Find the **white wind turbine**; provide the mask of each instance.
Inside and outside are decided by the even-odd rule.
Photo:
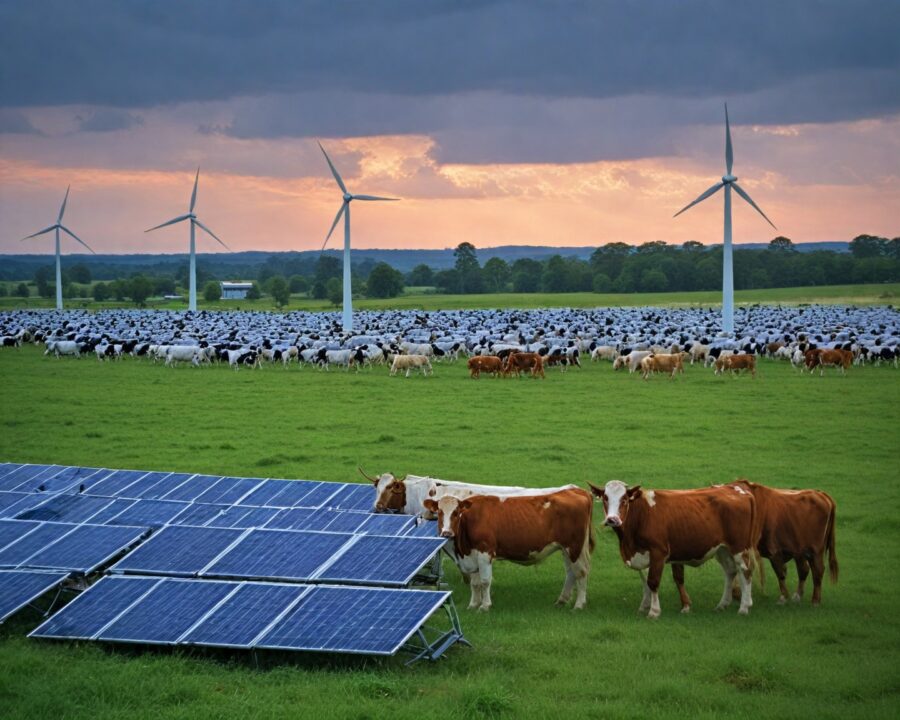
[[[197,311],[196,280],[195,235],[195,226],[198,226],[228,250],[227,245],[208,228],[199,221],[194,213],[194,209],[196,201],[199,176],[199,167],[198,167],[190,203],[189,213],[175,218],[145,231],[148,232],[186,220],[190,220],[189,272],[189,310]]]
[[[60,237],[60,230],[66,233],[86,248],[93,254],[97,254],[86,243],[79,238],[70,230],[62,224],[62,220],[67,202],[70,186],[68,186],[66,192],[63,202],[60,209],[57,221],[55,224],[22,239],[23,241],[49,232],[55,229],[55,253],[56,265],[55,269],[56,283],[56,310],[63,310],[62,293],[61,270]]]
[[[343,194],[343,202],[326,237],[322,247],[323,251],[343,213],[344,216],[343,282],[343,331],[352,333],[352,299],[350,253],[350,204],[351,200],[376,201],[395,201],[399,198],[390,198],[367,195],[354,195],[349,192],[340,176],[321,143],[318,144],[323,153],[336,182]]]
[[[725,187],[724,214],[723,268],[722,330],[726,333],[732,334],[734,330],[733,307],[734,294],[733,285],[732,236],[731,207],[731,188],[748,203],[775,229],[775,226],[744,190],[737,183],[737,177],[732,175],[733,155],[729,121],[726,102],[725,106],[726,128],[726,174],[722,177],[721,181],[707,190],[691,203],[674,215],[676,217],[690,208],[713,195],[721,188]]]

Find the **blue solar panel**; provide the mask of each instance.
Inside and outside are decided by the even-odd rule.
[[[301,529],[316,511],[311,509],[303,508],[284,509],[267,523],[266,527],[274,529]]]
[[[236,592],[200,624],[183,638],[184,643],[193,644],[249,648],[253,646],[253,641],[296,602],[302,595],[311,589],[307,586],[253,583],[242,583]]]
[[[292,480],[290,481],[278,481],[281,485],[282,489],[268,504],[278,507],[283,507],[288,508],[298,506],[304,497],[324,483],[306,480]]]
[[[171,473],[159,478],[156,482],[152,477],[146,481],[143,479],[137,484],[141,487],[136,493],[137,497],[143,499],[158,499],[175,490],[193,475],[189,473]]]
[[[158,528],[169,523],[173,519],[188,508],[190,504],[178,502],[158,500],[137,500],[119,514],[107,520],[107,524],[114,525],[136,525],[154,528]]]
[[[163,499],[186,501],[193,502],[201,495],[221,480],[221,476],[203,475],[195,475],[188,480],[165,495]]]
[[[117,496],[121,497],[138,499],[143,497],[143,493],[150,491],[155,485],[171,474],[167,472],[148,472],[119,492]]]
[[[78,526],[69,524],[43,523],[38,527],[34,529],[19,540],[8,545],[0,552],[0,567],[15,568],[27,561],[30,557],[58,540]]]
[[[110,625],[100,632],[97,639],[125,642],[137,642],[159,644],[173,644],[187,631],[228,595],[236,590],[237,584],[221,582],[187,582],[168,578],[156,586]]]
[[[139,501],[131,499],[119,498],[107,498],[112,502],[90,518],[91,524],[105,524],[132,506]],[[134,524],[145,524],[143,523],[131,523]]]
[[[257,647],[266,648],[390,655],[395,653],[447,598],[450,592],[343,587],[339,588],[323,586],[315,588],[307,595],[257,643]]]
[[[345,511],[323,511],[319,510],[316,515],[328,515],[333,519],[324,526],[315,528],[329,531],[330,532],[344,532],[353,533],[365,522],[367,518],[366,514],[357,512]]]
[[[415,522],[414,518],[408,515],[390,514],[372,514],[363,516],[367,518],[356,530],[357,533],[365,534],[388,535],[396,536],[408,534],[413,527]]]
[[[278,494],[282,492],[290,481],[284,480],[274,480],[270,479],[265,481],[241,500],[240,505],[259,506],[265,506],[280,507],[272,501]]]
[[[137,542],[146,531],[146,528],[94,525],[81,525],[76,527],[59,540],[33,555],[22,563],[21,567],[55,569],[88,574],[100,567],[122,551]]]
[[[259,528],[264,526],[275,516],[281,512],[278,508],[232,506],[206,523],[205,527]]]
[[[232,504],[236,503],[243,497],[251,492],[264,481],[260,479],[227,477],[222,479],[212,487],[197,498],[197,502]]]
[[[446,540],[439,538],[388,537],[368,535],[360,538],[328,566],[317,574],[316,579],[321,581],[403,586],[409,583],[423,566],[439,552]]]
[[[302,580],[312,577],[314,572],[348,542],[349,536],[344,534],[322,533],[257,529],[252,531],[205,571],[204,576],[235,577],[251,579]]]
[[[346,514],[342,511],[324,509],[320,509],[311,512],[303,522],[297,526],[297,529],[322,531],[329,527],[334,522]],[[361,518],[358,524],[361,524],[362,520]]]
[[[67,573],[55,573],[20,571],[0,571],[0,623],[4,622],[10,616],[59,584],[67,577]]]
[[[28,494],[10,491],[0,491],[0,518],[2,515],[3,511],[20,502],[23,498],[27,497]]]
[[[22,512],[43,503],[48,497],[42,493],[11,493],[9,494],[19,495],[21,499],[11,505],[7,506],[4,510],[0,511],[0,517],[11,519]]]
[[[9,545],[21,539],[24,535],[38,527],[39,523],[35,522],[15,520],[0,520],[0,551]]]
[[[160,578],[126,577],[113,576],[103,578],[51,617],[31,633],[28,637],[83,639],[93,639],[107,625],[157,584],[164,581]]]
[[[98,475],[102,476],[108,473],[98,468],[76,467],[66,467],[51,475],[43,475],[19,486],[19,491],[38,491],[41,485],[46,492],[62,492],[71,488],[77,490],[80,486],[89,482],[91,478]]]
[[[51,476],[62,469],[62,466],[52,465],[23,465],[8,474],[3,480],[0,490],[15,490],[24,484],[26,487],[21,490],[26,492],[31,491],[30,481],[51,475]],[[38,481],[35,486],[41,485]]]
[[[323,482],[318,484],[295,503],[294,507],[302,507],[317,508],[327,506],[329,499],[335,495],[342,487],[340,483],[327,483]]]
[[[196,574],[214,560],[245,532],[244,530],[217,528],[206,528],[170,525],[161,530],[115,565],[112,571],[138,573],[180,575],[190,576]]]
[[[170,521],[169,525],[182,525],[203,526],[221,515],[228,510],[229,506],[225,505],[219,505],[195,503],[190,503],[182,512]]]
[[[407,536],[422,537],[438,537],[437,523],[436,520],[431,521],[418,518],[414,518],[412,527],[406,534]]]
[[[371,511],[375,503],[375,494],[371,484],[351,483],[345,485],[328,503],[330,507],[346,510]]]
[[[117,470],[109,475],[105,478],[95,483],[87,483],[90,494],[114,497],[118,497],[130,486],[134,484],[142,477],[148,473],[142,470]]]
[[[0,463],[0,486],[2,486],[4,478],[6,478],[8,475],[22,467],[22,464],[10,463]]]
[[[33,508],[23,511],[16,515],[16,519],[78,523],[89,522],[91,518],[113,502],[112,498],[83,495],[77,495],[65,494],[46,497],[43,503]]]

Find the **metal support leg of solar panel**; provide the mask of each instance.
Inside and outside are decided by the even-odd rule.
[[[427,622],[417,630],[415,636],[400,650],[414,654],[412,658],[406,662],[407,667],[423,659],[437,661],[444,653],[448,649],[457,642],[471,648],[471,643],[464,637],[455,605],[451,596],[442,607],[446,614],[450,624],[450,629],[443,631],[433,627]],[[429,634],[437,634],[432,640],[427,639]]]

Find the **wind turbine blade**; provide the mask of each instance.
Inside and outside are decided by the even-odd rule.
[[[195,181],[191,198],[190,204],[189,213],[193,213],[196,201],[197,191],[199,176],[199,165],[197,171],[195,178]]]
[[[708,189],[696,199],[673,216],[676,217],[695,205],[701,202],[716,193],[719,189],[723,187],[725,183],[721,182]]]
[[[353,195],[353,199],[357,200],[372,201],[399,201],[399,198],[392,198],[375,196],[367,195]]]
[[[54,225],[46,228],[28,236],[22,239],[22,241],[47,233],[55,229],[58,225]]]
[[[78,237],[70,230],[67,227],[60,225],[60,229],[62,230],[86,248],[93,254],[96,254],[90,246],[89,246],[83,241]]]
[[[344,201],[341,206],[327,235],[322,247],[322,250],[324,250],[325,246],[330,238],[334,230],[341,218],[346,208],[348,202]]]
[[[173,219],[144,231],[149,232],[163,227],[177,223],[190,218],[190,214],[186,214]]]
[[[61,223],[66,206],[67,202],[68,194],[69,194],[70,186],[67,186],[67,188],[63,203],[62,203],[58,217],[57,224]]]
[[[347,194],[347,189],[338,172],[329,157],[323,146],[317,142],[324,155],[334,177],[339,187],[343,193]]]
[[[777,228],[746,192],[736,183],[732,183],[733,189],[746,201],[775,229],[777,230]]]
[[[727,103],[725,104],[726,124],[726,175],[732,175],[733,157],[733,151],[730,130],[730,126],[727,108]]]
[[[220,239],[208,228],[195,218],[194,217],[193,222],[208,234],[216,240],[224,247],[229,250],[228,246]]]

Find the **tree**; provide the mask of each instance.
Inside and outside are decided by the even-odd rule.
[[[222,293],[221,284],[216,281],[208,281],[205,286],[203,293],[204,299],[208,302],[214,302],[219,301],[222,297]]]
[[[38,295],[44,298],[49,298],[53,296],[55,292],[55,286],[51,285],[50,281],[54,274],[54,269],[50,266],[40,266],[35,272],[34,278],[36,283]]]
[[[0,297],[6,297],[8,294],[7,287],[4,283],[0,283]]]
[[[284,277],[279,275],[271,279],[270,292],[276,304],[280,308],[288,304],[290,299],[290,291],[289,286]]]
[[[706,249],[704,244],[698,241],[691,240],[683,243],[682,246],[682,250],[689,253],[700,252],[704,251]]]
[[[309,289],[309,283],[306,277],[302,275],[291,275],[289,282],[289,288],[291,293],[301,294],[306,293]]]
[[[624,265],[626,260],[632,253],[633,248],[625,243],[619,242],[613,242],[597,248],[591,256],[590,261],[591,268],[594,273],[602,272],[614,280],[618,277]]]
[[[383,298],[395,297],[402,292],[404,285],[403,274],[386,263],[380,262],[374,267],[369,275],[367,283],[367,294],[370,297]]]
[[[254,282],[251,286],[247,293],[246,298],[250,300],[257,300],[261,297],[261,293],[258,284]]]
[[[886,238],[864,234],[856,237],[849,243],[849,249],[854,258],[861,259],[881,256],[888,247],[888,242]]]
[[[455,263],[454,267],[458,274],[459,282],[458,293],[480,293],[483,288],[480,265],[478,263],[475,246],[468,242],[464,242],[459,244],[454,251]]]
[[[425,264],[419,264],[407,275],[407,284],[411,286],[432,286],[434,283],[434,273],[430,267]]]
[[[642,292],[662,292],[666,290],[668,283],[666,275],[661,270],[649,270],[642,273],[641,277],[640,288]]]
[[[162,296],[163,295],[170,295],[175,294],[176,290],[175,280],[174,277],[166,276],[161,276],[153,279],[154,285],[154,294]]]
[[[494,257],[487,260],[482,270],[482,277],[486,287],[489,292],[504,292],[511,277],[511,271],[509,265],[502,258]]]
[[[543,267],[541,263],[533,259],[526,258],[522,258],[515,261],[511,267],[513,288],[514,292],[527,293],[534,293],[540,290]]]
[[[603,273],[598,273],[593,276],[592,284],[592,288],[595,293],[607,293],[611,291],[612,287],[612,283],[609,277]]]
[[[75,283],[88,284],[91,282],[92,278],[90,269],[83,263],[77,263],[68,269],[68,276],[70,281]]]
[[[566,292],[568,289],[566,267],[562,257],[559,255],[553,255],[548,260],[544,267],[541,279],[541,287],[543,292],[552,293],[557,293]]]
[[[342,305],[343,293],[343,285],[341,280],[335,277],[331,277],[326,283],[326,298],[336,307]]]
[[[314,299],[323,299],[327,298],[327,282],[322,279],[316,279],[313,283],[310,293]]]
[[[130,280],[128,293],[133,301],[140,307],[144,307],[147,299],[152,295],[153,289],[153,282],[148,278],[140,274],[135,276]]]
[[[92,287],[92,295],[95,300],[101,302],[109,299],[111,294],[109,286],[105,283],[99,282]]]
[[[315,281],[327,282],[331,278],[341,279],[343,271],[342,266],[342,262],[337,256],[321,254],[316,263],[315,276]]]
[[[438,291],[442,293],[457,293],[459,285],[459,273],[454,269],[450,269],[436,272],[433,279]]]
[[[768,250],[779,252],[797,252],[792,241],[788,238],[783,236],[778,236],[769,242],[768,246]]]
[[[22,282],[17,286],[16,291],[16,296],[21,297],[29,297],[30,293],[29,289],[26,283]]]

